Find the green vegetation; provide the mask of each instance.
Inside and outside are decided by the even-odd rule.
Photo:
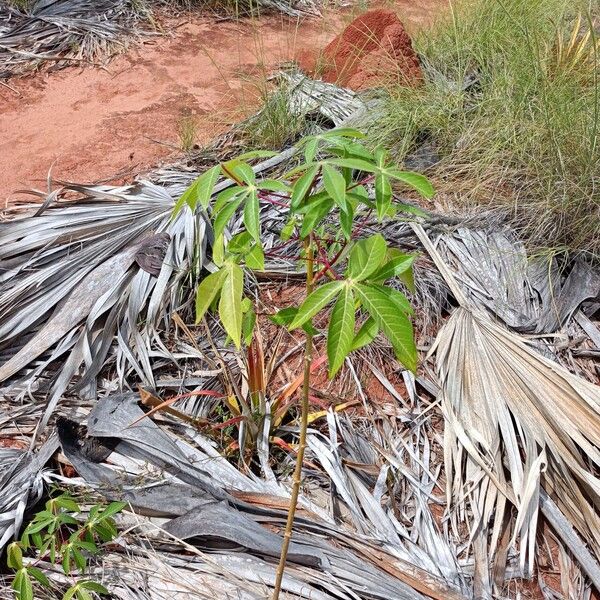
[[[80,518],[81,508],[73,498],[65,493],[47,500],[44,510],[37,513],[25,529],[19,542],[14,542],[7,548],[7,566],[15,571],[15,575],[12,586],[17,600],[33,600],[35,584],[49,589],[53,587],[49,579],[35,564],[42,560],[47,560],[61,567],[65,575],[71,575],[73,570],[78,570],[82,575],[87,571],[88,556],[97,554],[100,550],[97,544],[111,541],[116,537],[117,531],[113,517],[124,508],[125,503],[113,502],[107,506],[97,505],[92,506],[86,518]],[[63,600],[92,600],[93,594],[104,595],[110,593],[100,583],[87,579],[80,579],[68,588],[62,596]],[[24,553],[33,556],[36,561],[24,562]]]
[[[189,152],[193,150],[195,145],[198,132],[198,124],[196,118],[192,115],[183,115],[178,121],[177,125],[179,140],[181,149],[185,152]]]
[[[360,233],[373,212],[381,219],[402,210],[413,209],[393,202],[390,182],[395,181],[429,197],[434,193],[427,178],[415,173],[400,171],[390,164],[388,154],[380,148],[371,151],[358,141],[364,135],[353,129],[338,129],[304,138],[296,145],[304,160],[300,165],[279,179],[258,179],[247,159],[272,155],[257,150],[209,169],[192,184],[177,203],[176,213],[186,206],[195,211],[198,204],[210,211],[215,238],[212,259],[218,269],[202,281],[197,291],[196,316],[199,322],[212,308],[235,347],[251,343],[255,318],[251,300],[244,297],[245,270],[264,270],[265,252],[262,242],[260,202],[280,207],[287,214],[287,222],[281,230],[282,246],[268,250],[273,253],[291,244],[297,244],[299,265],[305,273],[306,298],[300,307],[283,309],[273,320],[291,330],[303,327],[305,338],[304,365],[300,434],[290,507],[273,600],[279,596],[300,486],[308,420],[310,375],[313,357],[314,316],[332,305],[326,335],[330,379],[336,375],[351,352],[372,342],[380,331],[388,338],[399,361],[412,371],[416,371],[417,355],[410,318],[412,309],[405,295],[385,283],[397,277],[409,288],[413,287],[412,268],[414,257],[389,248],[380,233],[361,240]],[[237,212],[242,212],[245,230],[228,239],[225,229]],[[222,175],[232,184],[211,200],[215,184]],[[374,183],[375,201],[371,201],[365,187]],[[341,275],[340,263],[346,263]]]
[[[263,102],[261,110],[255,115],[240,124],[239,139],[245,147],[257,149],[278,148],[285,148],[298,140],[306,126],[306,117],[289,108],[290,94],[287,84],[282,84],[273,92],[267,89],[265,85],[261,85],[260,91]]]
[[[416,37],[415,45],[427,70],[426,84],[418,88],[393,87],[382,117],[372,128],[376,143],[383,143],[401,160],[424,138],[434,142],[442,159],[429,173],[441,192],[447,192],[460,205],[485,207],[504,211],[533,246],[600,253],[600,155],[598,150],[600,49],[592,25],[592,11],[599,12],[597,3],[580,4],[565,0],[482,0],[455,3],[451,17]]]

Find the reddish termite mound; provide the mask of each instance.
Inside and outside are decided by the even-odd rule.
[[[393,11],[380,9],[366,12],[350,23],[323,51],[322,79],[356,90],[374,87],[385,83],[397,82],[409,85],[418,85],[422,80],[422,73],[418,57],[412,47],[411,40],[402,23]]]

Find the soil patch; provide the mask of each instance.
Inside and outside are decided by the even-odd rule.
[[[22,197],[14,192],[20,189],[45,189],[47,173],[51,167],[53,178],[80,182],[127,181],[155,164],[181,155],[178,131],[181,119],[192,116],[196,125],[195,142],[205,144],[260,106],[265,78],[284,61],[297,60],[306,67],[306,57],[316,57],[344,26],[347,17],[338,10],[320,19],[295,20],[280,16],[263,17],[258,21],[216,22],[212,19],[196,17],[188,22],[164,24],[174,36],[157,38],[114,59],[105,69],[73,67],[9,80],[10,87],[0,87],[0,208]],[[448,0],[398,0],[395,9],[409,29],[426,24]]]
[[[380,9],[366,12],[355,19],[323,51],[323,79],[356,90],[366,89],[390,81],[416,85],[422,82],[423,77],[418,57],[413,49],[411,39],[395,12],[391,10]]]

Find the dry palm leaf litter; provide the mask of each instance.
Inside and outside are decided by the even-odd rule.
[[[294,245],[272,257],[251,290],[259,305],[258,335],[247,353],[233,352],[217,322],[194,326],[193,290],[211,268],[211,232],[201,211],[171,218],[174,203],[202,168],[235,151],[235,131],[221,140],[198,164],[175,164],[129,186],[84,186],[59,181],[41,205],[14,207],[0,225],[0,441],[0,518],[0,546],[5,547],[21,528],[25,513],[51,484],[128,503],[130,510],[119,517],[122,535],[92,562],[92,575],[119,598],[171,598],[177,593],[190,597],[264,599],[273,585],[289,501],[289,479],[298,431],[294,400],[299,384],[301,340],[287,333],[276,336],[265,315],[295,300]],[[524,246],[508,228],[476,216],[430,214],[412,222],[366,223],[364,234],[378,229],[399,249],[422,252],[416,266],[417,341],[423,357],[417,377],[403,370],[383,343],[350,356],[338,380],[326,382],[319,336],[312,372],[311,421],[300,501],[283,586],[288,597],[329,600],[513,598],[558,597],[588,598],[600,584],[599,546],[600,387],[595,353],[600,335],[596,322],[600,277],[596,267],[582,260],[563,265],[553,258],[528,257]],[[354,93],[287,73],[292,109],[311,131],[373,118],[373,106]],[[266,248],[276,244],[285,209],[270,204],[262,209]],[[254,171],[274,176],[294,166],[295,150],[292,146],[275,157],[255,164]],[[243,407],[250,405],[258,372],[263,410],[249,416]],[[38,565],[59,585],[63,577],[43,560]],[[176,399],[166,411],[146,412],[166,399]]]

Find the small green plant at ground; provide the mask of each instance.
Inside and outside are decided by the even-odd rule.
[[[265,259],[289,247],[297,248],[297,261],[305,273],[306,298],[300,306],[280,310],[272,320],[291,330],[302,328],[305,336],[304,367],[299,441],[288,517],[273,598],[279,596],[300,486],[308,420],[310,375],[313,358],[313,337],[316,331],[311,319],[332,305],[326,330],[329,377],[334,377],[350,353],[370,343],[381,332],[388,338],[400,363],[414,372],[418,363],[410,316],[413,310],[406,296],[388,283],[399,278],[409,290],[413,285],[412,265],[415,257],[388,246],[382,234],[363,237],[362,231],[375,215],[380,221],[401,211],[414,212],[415,208],[394,202],[392,180],[428,197],[433,195],[432,184],[421,174],[397,170],[382,147],[370,150],[361,141],[364,134],[353,129],[343,128],[304,138],[296,146],[303,159],[301,164],[277,179],[258,179],[248,160],[273,154],[259,151],[247,153],[235,159],[209,169],[192,184],[178,201],[174,210],[175,215],[187,204],[194,212],[199,206],[210,212],[214,236],[212,260],[218,269],[203,279],[197,290],[196,317],[199,322],[211,309],[216,313],[228,337],[238,349],[251,342],[255,317],[252,302],[244,296],[246,270],[264,270]],[[270,205],[286,215],[279,247],[264,249],[262,241],[261,204]],[[238,212],[242,212],[245,229],[229,238],[227,226]],[[221,175],[230,180],[231,185],[216,195],[212,204],[213,189]],[[375,192],[372,200],[369,187]]]
[[[42,570],[35,565],[44,559],[61,566],[65,575],[71,575],[75,569],[82,575],[86,572],[88,564],[88,556],[100,553],[99,544],[112,541],[118,534],[113,516],[124,508],[125,503],[113,502],[106,506],[93,505],[85,519],[76,517],[82,512],[79,504],[68,494],[61,494],[46,501],[44,510],[38,512],[24,530],[20,540],[9,545],[7,552],[7,566],[16,572],[12,586],[17,600],[34,600],[34,584],[51,589],[51,583]],[[103,585],[88,579],[80,579],[65,591],[62,600],[92,600],[93,594],[104,595],[109,593]],[[24,555],[30,555],[34,562],[24,562]]]

